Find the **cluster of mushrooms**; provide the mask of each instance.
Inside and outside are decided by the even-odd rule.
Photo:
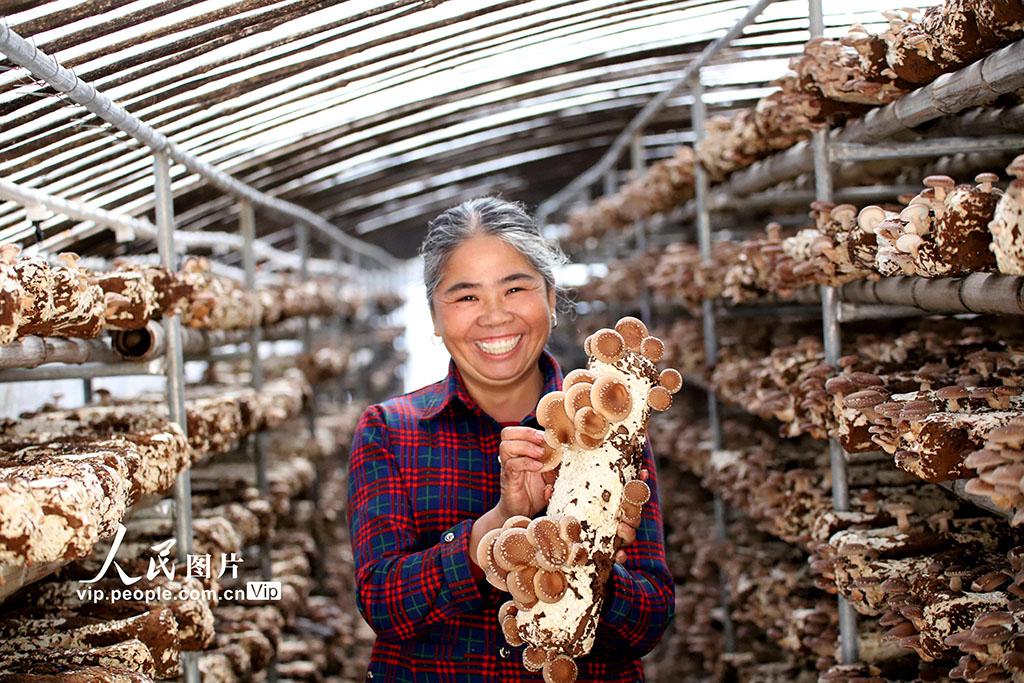
[[[816,201],[810,207],[814,225],[786,237],[778,223],[768,224],[764,232],[739,242],[714,242],[710,262],[704,263],[697,245],[679,242],[609,264],[608,274],[594,278],[580,289],[581,299],[591,301],[628,300],[637,296],[641,281],[663,300],[678,302],[693,312],[699,311],[701,301],[721,297],[737,304],[771,296],[792,297],[797,290],[817,285],[838,286],[859,279],[909,275],[931,278],[958,276],[976,272],[998,272],[1009,275],[1024,275],[1024,154],[1013,161],[1007,170],[1014,178],[1006,192],[993,185],[999,178],[995,173],[978,173],[974,183],[959,183],[945,174],[925,177],[925,189],[916,195],[900,197],[905,207],[869,205],[859,209],[853,205]]]
[[[1024,634],[1022,627],[1024,584],[1018,535],[992,517],[970,517],[969,508],[922,511],[920,504],[909,505],[893,527],[853,528],[839,532],[816,548],[811,566],[862,614],[876,618],[885,629],[884,641],[911,652],[949,678],[971,681],[1019,680],[1024,672],[1017,643]]]
[[[590,358],[587,369],[575,369],[564,377],[562,390],[545,394],[537,404],[537,420],[544,430],[547,456],[543,471],[559,469],[546,515],[535,518],[516,517],[484,536],[478,547],[478,561],[490,583],[512,596],[498,614],[507,641],[514,646],[528,645],[523,651],[523,666],[532,671],[542,671],[547,683],[572,683],[578,674],[574,659],[591,649],[602,599],[600,588],[608,579],[617,542],[616,528],[621,519],[638,519],[651,493],[646,483],[638,478],[650,411],[668,409],[683,380],[678,371],[670,368],[658,372],[655,363],[663,357],[664,345],[638,318],[624,317],[612,328],[600,329],[585,340],[584,350]]]
[[[274,323],[288,317],[308,315],[353,315],[361,303],[353,293],[339,290],[336,282],[317,280],[301,281],[293,277],[282,277],[251,293],[233,279],[213,275],[209,261],[201,256],[185,259],[180,272],[171,272],[161,267],[122,263],[110,271],[90,273],[77,254],[66,252],[56,257],[63,265],[54,267],[42,255],[22,256],[16,244],[2,244],[0,248],[0,345],[25,336],[95,338],[104,330],[136,330],[165,315],[180,314],[183,324],[200,329],[241,329]],[[383,297],[379,303],[380,308],[394,307],[393,297]]]
[[[582,244],[587,238],[600,237],[610,230],[616,230],[659,213],[668,211],[691,198],[694,193],[694,172],[695,158],[693,149],[687,146],[678,147],[673,156],[656,162],[640,176],[623,185],[616,194],[599,198],[593,205],[573,210],[568,217],[570,230],[566,240]]]
[[[79,594],[82,580],[97,575],[112,541],[99,541],[91,556],[63,567],[57,575],[23,588],[6,599],[0,618],[0,680],[23,680],[59,669],[62,681],[148,683],[180,676],[181,652],[197,652],[203,680],[221,683],[256,679],[276,658],[278,675],[304,681],[331,671],[353,679],[364,674],[373,634],[360,636],[345,524],[330,523],[326,547],[311,532],[319,516],[329,514],[335,522],[343,516],[344,469],[317,465],[337,454],[337,443],[349,442],[363,405],[351,404],[344,407],[319,406],[317,438],[311,438],[306,420],[291,420],[266,433],[268,496],[260,495],[252,462],[218,458],[196,463],[192,470],[194,554],[211,556],[211,577],[186,577],[182,566],[172,579],[162,573],[146,577],[152,548],[175,537],[172,520],[164,515],[139,514],[128,523],[116,560],[127,575],[142,578],[131,588],[154,591],[149,601],[92,602]],[[247,580],[261,579],[252,546],[273,541],[270,572],[281,585],[281,599],[269,602],[211,599],[202,591],[243,590]],[[73,463],[105,462],[114,468],[115,434],[98,434],[106,450],[96,455],[68,453]],[[322,587],[332,595],[313,596],[311,557],[323,552],[328,573]],[[223,556],[244,558],[237,579],[228,571],[220,578]],[[92,586],[103,591],[125,588],[111,567],[108,576]],[[125,427],[110,415],[90,426],[114,432]],[[134,452],[125,457],[128,474],[146,466],[145,459]],[[183,454],[189,450],[180,431],[169,425],[168,432]],[[8,451],[21,436],[3,436],[1,448]],[[310,499],[315,480],[323,491],[321,500]],[[79,523],[89,523],[84,505],[77,510]],[[84,428],[75,429],[75,445],[84,443]],[[142,494],[160,490],[130,491],[132,503]],[[166,443],[154,436],[152,450]],[[59,501],[47,514],[58,515]],[[138,439],[140,435],[127,432],[125,439]],[[113,534],[113,524],[99,535]]]
[[[858,24],[840,39],[816,38],[806,43],[803,54],[792,59],[789,66],[795,74],[778,79],[779,91],[761,99],[753,110],[745,110],[731,119],[718,116],[707,121],[707,137],[696,147],[699,160],[714,178],[721,178],[775,151],[787,148],[796,140],[808,137],[811,130],[892,102],[906,92],[930,82],[942,74],[959,69],[998,48],[1024,36],[1024,12],[1018,4],[991,0],[952,0],[925,10],[907,9],[884,12],[890,26],[880,35],[874,35]]]

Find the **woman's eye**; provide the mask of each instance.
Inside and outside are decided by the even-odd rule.
[[[459,301],[470,301],[475,300],[475,297],[472,295],[466,295],[456,300]]]
[[[515,293],[523,290],[522,289],[522,288],[517,287],[513,287],[508,290],[508,293]]]

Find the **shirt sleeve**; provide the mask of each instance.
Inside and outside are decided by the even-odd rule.
[[[362,416],[355,432],[349,468],[348,515],[355,563],[358,607],[371,628],[382,638],[396,639],[420,636],[460,613],[483,608],[483,598],[471,570],[468,549],[472,520],[464,520],[442,534],[440,543],[425,548],[415,533],[412,504],[394,455],[388,448],[389,432],[381,406],[372,406]]]
[[[649,444],[644,449],[644,467],[651,474],[647,482],[651,490],[651,499],[644,505],[641,524],[637,531],[636,541],[625,549],[627,558],[623,565],[614,564],[610,580],[610,600],[604,607],[597,634],[597,640],[603,650],[621,652],[625,657],[639,658],[654,648],[674,614],[674,582],[666,563],[663,525],[654,459]]]

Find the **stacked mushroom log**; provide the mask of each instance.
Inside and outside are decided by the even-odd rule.
[[[5,632],[2,672],[39,675],[69,665],[117,666],[147,677],[166,680],[180,675],[180,652],[204,650],[214,641],[214,615],[220,576],[230,559],[238,557],[244,545],[254,542],[253,530],[259,530],[255,512],[239,504],[205,510],[195,509],[193,554],[209,556],[208,574],[193,574],[162,562],[170,555],[173,524],[170,519],[156,517],[136,520],[116,538],[118,579],[97,578],[106,567],[105,559],[114,549],[110,541],[100,542],[93,557],[64,567],[58,577],[23,589],[5,603],[5,613],[0,616],[0,631]]]
[[[897,526],[841,531],[819,547],[812,565],[862,614],[877,617],[886,631],[885,640],[910,651],[952,678],[972,681],[1019,680],[1024,673],[1016,650],[1021,634],[1019,624],[1024,578],[1021,572],[1019,536],[997,520],[957,515],[947,510],[922,515],[912,507],[901,515]],[[958,514],[969,514],[967,507]]]
[[[1013,461],[1013,427],[995,432],[1021,416],[1024,406],[1021,395],[1023,349],[1001,336],[998,331],[965,326],[959,339],[930,335],[904,335],[900,340],[919,369],[909,371],[907,361],[874,366],[860,357],[845,357],[842,374],[828,380],[824,390],[833,396],[838,427],[836,432],[848,452],[881,449],[894,456],[897,466],[926,481],[944,481],[972,477],[977,467],[985,471],[987,480],[998,480],[1001,488],[1005,483],[1001,478],[1013,469],[999,469],[1005,461]],[[970,485],[979,491],[995,492],[984,479]],[[986,440],[991,440],[991,448],[985,448]],[[1002,446],[1009,437],[1008,449]]]
[[[179,427],[155,416],[131,424],[52,415],[50,419],[27,418],[0,422],[0,543],[0,562],[9,588],[19,586],[18,576],[27,577],[51,564],[66,562],[87,555],[100,538],[111,536],[131,505],[142,495],[165,492],[173,483],[175,475],[189,463],[191,452]]]
[[[734,118],[714,117],[706,122],[706,137],[697,147],[697,157],[713,178],[720,179],[777,150],[787,148],[797,140],[806,139],[815,128],[834,125],[847,118],[860,115],[872,107],[886,105],[912,89],[931,82],[941,74],[957,70],[1024,36],[1024,11],[1018,3],[1001,0],[949,0],[944,4],[928,8],[918,20],[919,9],[905,9],[883,13],[890,25],[881,35],[873,35],[858,24],[840,39],[814,38],[805,45],[802,55],[793,58],[789,65],[796,75],[784,77],[775,83],[781,89],[761,99],[755,109],[740,111]]]
[[[592,206],[572,211],[569,215],[570,230],[567,237],[569,241],[581,243],[590,238],[600,237],[609,231],[669,210],[681,204],[692,197],[694,192],[694,171],[695,157],[692,147],[680,146],[672,157],[655,162],[643,175],[623,185],[615,195],[601,198]]]
[[[999,272],[1010,275],[1024,275],[1024,154],[1015,158],[1006,171],[1014,177],[999,201],[992,222],[988,225],[993,237],[991,248],[995,256]]]
[[[286,318],[316,315],[339,315],[351,318],[364,304],[356,291],[337,286],[337,281],[324,279],[303,281],[285,275],[251,293],[235,280],[214,275],[209,260],[198,256],[186,259],[180,272],[171,272],[161,267],[121,263],[111,271],[90,273],[77,254],[69,252],[58,255],[63,267],[51,266],[44,256],[22,257],[18,245],[0,244],[0,345],[26,336],[95,338],[104,330],[138,330],[166,315],[179,314],[185,326],[209,330],[232,330],[272,324]],[[395,305],[386,295],[376,305],[383,310]]]
[[[546,470],[559,469],[545,516],[533,519],[516,517],[484,536],[479,545],[479,563],[492,584],[513,594],[500,612],[503,632],[511,645],[529,644],[523,654],[524,667],[543,671],[545,680],[569,683],[577,678],[574,658],[589,652],[593,645],[602,604],[602,588],[609,577],[618,540],[617,526],[621,518],[637,519],[651,492],[639,477],[650,410],[666,410],[683,382],[679,372],[668,368],[659,374],[655,364],[663,356],[664,344],[650,335],[642,320],[626,316],[614,328],[598,330],[583,344],[590,358],[587,369],[570,372],[564,379],[563,390],[543,396],[536,410],[547,444]]]

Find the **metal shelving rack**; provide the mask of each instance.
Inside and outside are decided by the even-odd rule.
[[[298,267],[304,279],[313,271],[309,247],[309,228],[316,229],[336,246],[334,263],[318,263],[317,272],[338,274],[347,271],[341,258],[347,255],[390,267],[396,261],[386,252],[352,237],[311,212],[250,187],[182,149],[86,83],[0,22],[0,53],[64,95],[71,102],[82,106],[119,130],[152,149],[157,226],[135,217],[121,216],[77,202],[64,200],[0,180],[0,197],[29,206],[38,204],[76,219],[96,222],[116,230],[131,230],[157,239],[160,264],[169,270],[178,271],[179,246],[224,244],[242,251],[246,288],[255,289],[255,266],[257,254],[287,266]],[[163,357],[146,362],[114,362],[113,350],[101,341],[28,342],[29,349],[7,354],[7,363],[0,362],[0,381],[83,378],[86,401],[92,396],[91,378],[118,375],[165,375],[170,418],[186,431],[184,361],[184,336],[178,315],[163,318]],[[183,165],[223,191],[238,198],[241,235],[184,233],[175,230],[170,166],[172,161]],[[255,207],[297,222],[301,244],[298,256],[278,251],[255,237]],[[177,561],[182,564],[192,549],[193,534],[190,467],[177,475],[173,491]],[[253,388],[260,389],[263,379],[259,348],[263,332],[259,326],[242,334],[198,335],[207,352],[215,341],[230,343],[247,342]],[[249,445],[261,494],[268,494],[266,450],[260,435],[254,435]],[[184,683],[199,682],[198,653],[181,652]],[[94,361],[85,366],[34,368],[41,363],[61,360]],[[269,545],[264,544],[260,551],[261,573],[270,578]],[[312,327],[308,317],[303,324],[304,349],[310,350]],[[315,407],[309,415],[311,432],[315,427]],[[271,667],[268,680],[276,680],[276,671]]]
[[[1019,134],[1024,118],[1024,105],[996,111],[975,111],[950,119],[997,96],[1024,87],[1024,41],[1015,42],[956,72],[950,73],[838,129],[818,131],[812,138],[736,172],[715,188],[709,188],[707,177],[698,163],[695,169],[695,199],[675,211],[664,222],[696,221],[702,258],[709,260],[711,236],[709,213],[714,209],[806,204],[813,200],[848,202],[893,199],[901,194],[920,191],[920,187],[836,187],[857,172],[848,163],[836,174],[838,162],[936,157],[968,150],[973,152],[1024,148],[1024,137]],[[913,315],[917,312],[1024,314],[1024,278],[983,273],[932,281],[918,277],[886,278],[878,282],[858,281],[839,288],[821,287],[821,320],[826,362],[836,366],[841,353],[841,322],[845,320]],[[609,169],[619,160],[627,139],[633,139],[666,101],[688,82],[694,99],[692,118],[699,142],[703,133],[704,103],[699,71],[721,46],[728,45],[770,2],[756,2],[729,33],[707,47],[670,89],[647,104],[616,140],[600,162],[541,205],[537,215],[545,220],[580,188],[591,184],[597,173],[605,172],[607,196],[615,192]],[[833,503],[836,511],[849,510],[846,454],[836,438],[829,441]],[[839,596],[840,663],[859,661],[856,614],[849,602]],[[707,360],[713,366],[718,353],[714,302],[705,300],[701,304]],[[708,388],[708,410],[715,450],[723,447],[718,406],[714,392]],[[771,191],[776,184],[813,171],[814,190]],[[824,35],[821,0],[808,0],[810,37]],[[954,482],[944,488],[1002,517],[1008,514],[969,494]],[[933,136],[894,143],[893,138],[933,121]],[[720,539],[724,537],[724,513],[716,494],[716,525]],[[731,630],[726,589],[723,585],[722,604],[726,614],[726,634]]]

